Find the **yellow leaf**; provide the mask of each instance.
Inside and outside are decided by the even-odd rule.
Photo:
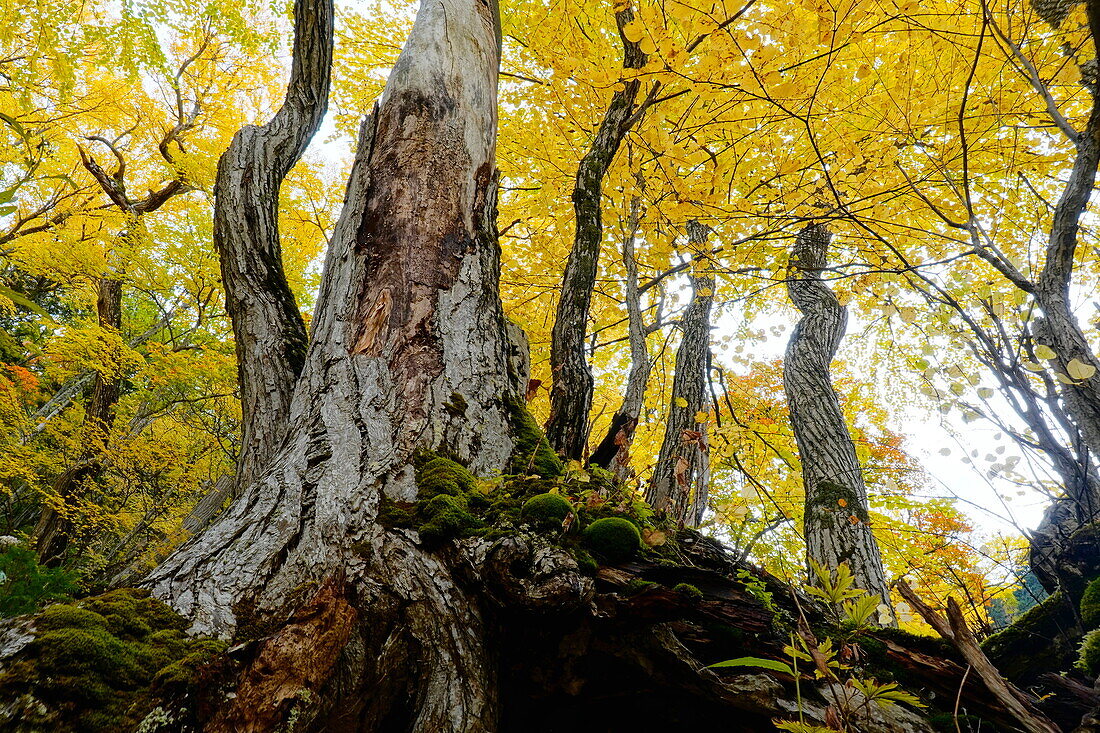
[[[1061,373],[1055,372],[1054,376],[1060,383],[1070,385],[1078,383],[1066,375]]]
[[[1070,377],[1079,380],[1085,380],[1094,376],[1097,370],[1095,366],[1083,362],[1074,357],[1067,365],[1067,371]]]
[[[689,405],[686,399],[682,397],[678,397],[674,399],[674,404],[678,407],[685,408]]]
[[[701,410],[694,415],[695,422],[700,423],[704,423],[709,421],[709,412]]]
[[[639,48],[645,55],[651,55],[655,53],[656,47],[652,39],[647,37],[639,40]]]
[[[1058,355],[1049,347],[1045,345],[1037,345],[1034,351],[1036,358],[1044,360],[1054,360]]]
[[[643,28],[641,24],[638,20],[634,20],[623,26],[623,35],[626,39],[628,41],[635,43],[639,42],[644,36]]]

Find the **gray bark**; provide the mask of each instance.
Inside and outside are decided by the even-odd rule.
[[[285,176],[302,155],[319,126],[327,108],[332,53],[333,9],[331,0],[296,0],[294,54],[285,102],[272,119],[263,126],[247,126],[238,131],[219,162],[215,186],[214,243],[218,249],[227,309],[234,329],[242,410],[242,445],[235,478],[238,491],[258,477],[283,442],[294,385],[304,365],[307,337],[303,320],[283,270],[278,224],[279,189]]]
[[[590,463],[611,470],[618,480],[625,481],[630,473],[629,452],[644,403],[644,396],[652,366],[646,342],[648,330],[644,321],[639,286],[638,265],[635,253],[635,242],[641,211],[641,200],[635,197],[632,203],[622,255],[625,270],[624,299],[627,310],[628,336],[631,358],[631,366],[621,404],[613,417],[607,433],[592,454]]]
[[[709,477],[709,461],[706,425],[697,421],[696,414],[706,408],[706,372],[709,349],[710,314],[715,283],[713,275],[692,276],[693,297],[682,318],[683,337],[677,351],[671,401],[663,442],[645,498],[657,512],[664,512],[685,525],[694,526],[700,523],[706,507]],[[696,254],[705,248],[710,229],[692,220],[687,226],[690,247]]]
[[[798,233],[791,256],[792,275],[786,282],[791,299],[804,315],[793,332],[784,360],[784,387],[800,458],[806,498],[804,531],[809,559],[832,571],[846,562],[855,579],[855,585],[889,601],[879,549],[871,531],[865,483],[852,439],[831,380],[830,365],[846,329],[846,310],[819,277],[827,262],[827,250],[831,236],[823,224],[809,224]]]
[[[364,123],[344,207],[329,247],[310,347],[290,405],[287,438],[268,468],[216,522],[171,557],[145,581],[160,596],[193,620],[193,630],[229,636],[245,614],[281,620],[302,588],[317,588],[310,602],[333,632],[280,670],[306,676],[295,684],[315,691],[338,678],[316,714],[357,718],[360,729],[371,730],[396,700],[411,710],[409,730],[492,730],[496,720],[495,670],[485,654],[486,624],[476,598],[454,580],[446,560],[417,546],[415,533],[387,532],[375,521],[383,494],[410,500],[416,493],[409,460],[416,449],[446,450],[483,475],[503,468],[513,449],[505,402],[520,398],[509,372],[510,343],[498,293],[499,251],[495,237],[495,135],[499,28],[495,5],[469,0],[422,3],[410,38],[388,80],[380,105]],[[240,728],[239,716],[258,716],[269,700],[249,706],[249,690],[263,698],[263,675],[238,685],[238,698],[223,711],[222,729]],[[265,653],[291,655],[295,638],[310,624],[292,620],[265,643]]]
[[[552,448],[569,459],[582,460],[587,442],[594,380],[584,351],[592,293],[598,270],[599,255],[603,237],[602,218],[602,182],[625,136],[638,117],[634,106],[641,80],[633,78],[624,81],[622,88],[614,93],[591,146],[579,165],[572,197],[575,217],[575,237],[565,268],[551,339],[551,412],[546,427],[547,438]],[[637,44],[626,39],[621,31],[635,16],[628,6],[615,15],[624,51],[623,69],[638,69],[646,64],[646,56]]]

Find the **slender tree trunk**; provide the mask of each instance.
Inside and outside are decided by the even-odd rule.
[[[576,223],[574,242],[565,269],[551,339],[551,368],[552,372],[551,409],[546,431],[551,447],[566,458],[581,460],[586,447],[593,390],[593,377],[585,355],[587,324],[603,236],[601,213],[602,182],[625,136],[636,120],[635,102],[641,81],[633,77],[624,81],[622,88],[614,93],[591,147],[579,165],[572,197]],[[647,61],[638,44],[627,40],[621,29],[635,17],[629,6],[615,15],[624,50],[623,69],[640,69]]]
[[[631,366],[622,402],[612,419],[607,434],[591,455],[590,463],[612,471],[618,480],[625,480],[629,473],[629,452],[644,403],[645,392],[652,365],[646,342],[647,330],[644,320],[639,289],[638,266],[634,248],[641,211],[641,200],[636,197],[632,202],[626,236],[623,243],[623,261],[625,269],[624,297],[628,316],[628,334],[631,357]]]
[[[830,365],[846,329],[846,310],[819,277],[827,262],[827,250],[831,236],[823,224],[808,224],[797,236],[790,263],[795,274],[786,282],[791,299],[804,315],[793,332],[784,360],[784,385],[800,459],[806,498],[804,527],[809,559],[832,571],[846,562],[855,579],[855,585],[889,601],[879,549],[871,531],[866,490],[860,465],[831,380]]]
[[[303,320],[284,273],[278,227],[279,192],[283,179],[302,155],[319,126],[327,108],[332,53],[333,9],[331,0],[295,0],[295,50],[285,103],[270,121],[262,126],[247,126],[238,131],[219,161],[215,188],[214,241],[218,249],[227,308],[234,329],[242,410],[242,443],[235,484],[238,491],[259,477],[283,442],[293,389],[305,361],[307,336]]]
[[[1072,377],[1070,362],[1075,361],[1096,371],[1091,377],[1060,382],[1063,402],[1093,456],[1100,456],[1100,362],[1093,353],[1070,304],[1070,290],[1081,217],[1086,211],[1095,184],[1097,167],[1100,162],[1100,106],[1095,103],[1084,133],[1077,140],[1077,155],[1067,184],[1056,206],[1043,269],[1035,282],[1034,297],[1042,309],[1043,316],[1035,330],[1037,339],[1056,353],[1055,366],[1061,374]],[[1091,490],[1085,495],[1074,497],[1080,505],[1081,521],[1090,522],[1100,513],[1100,496]],[[1089,2],[1090,23],[1099,23],[1100,3]]]
[[[290,408],[287,439],[270,466],[214,524],[168,559],[147,581],[156,593],[194,620],[194,629],[227,636],[246,619],[263,617],[282,626],[264,642],[263,658],[241,675],[236,694],[209,729],[274,729],[298,690],[316,691],[313,729],[377,730],[393,709],[403,710],[401,729],[424,731],[493,730],[497,714],[497,671],[486,651],[488,632],[479,600],[454,579],[446,558],[418,547],[414,533],[387,532],[376,522],[381,497],[415,499],[416,489],[410,459],[416,449],[444,450],[484,475],[504,467],[513,449],[509,405],[520,399],[517,380],[509,377],[509,341],[498,292],[499,252],[495,236],[495,136],[499,27],[496,6],[476,0],[447,0],[421,4],[411,36],[388,80],[380,105],[364,123],[343,210],[329,247],[310,347]],[[308,606],[288,622],[284,613],[305,588]]]
[[[707,407],[706,372],[710,343],[709,339],[710,317],[715,281],[712,275],[692,275],[693,297],[682,318],[683,338],[677,351],[671,403],[663,441],[651,482],[646,493],[646,499],[656,511],[663,511],[688,526],[699,525],[706,507],[709,476],[709,458],[705,423],[699,421],[696,415]],[[692,221],[687,224],[690,247],[696,254],[704,250],[709,231],[704,225]]]
[[[83,447],[80,457],[58,477],[51,489],[51,494],[58,505],[47,504],[42,511],[34,532],[35,547],[41,560],[52,564],[61,560],[73,539],[74,523],[67,513],[73,509],[70,505],[82,490],[84,483],[98,477],[102,469],[101,458],[106,448],[114,418],[114,409],[120,395],[121,377],[116,373],[106,374],[97,371],[92,392],[87,404],[81,431]],[[117,277],[103,277],[98,282],[97,315],[99,327],[118,333],[121,329],[122,283]]]

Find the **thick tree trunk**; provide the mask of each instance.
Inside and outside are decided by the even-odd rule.
[[[809,224],[797,235],[790,262],[794,275],[787,280],[789,296],[804,315],[793,332],[784,360],[784,386],[801,463],[806,498],[804,528],[809,559],[828,569],[835,569],[842,563],[847,563],[855,579],[855,585],[889,601],[879,549],[870,529],[866,490],[860,464],[831,380],[830,365],[846,329],[846,310],[819,277],[827,262],[827,250],[831,236],[823,224]]]
[[[630,473],[629,452],[644,403],[645,392],[652,365],[646,342],[648,331],[644,321],[639,288],[638,265],[635,253],[635,242],[641,211],[641,200],[635,197],[632,203],[622,255],[625,270],[624,297],[628,318],[628,336],[631,358],[631,365],[621,405],[613,417],[607,433],[590,457],[590,463],[606,469],[610,469],[618,480],[625,481]]]
[[[706,409],[706,373],[709,350],[710,314],[715,284],[713,275],[692,275],[693,296],[682,318],[683,337],[677,351],[671,401],[665,433],[646,498],[656,512],[664,512],[685,525],[694,526],[700,523],[706,507],[709,477],[709,460],[706,425],[697,419],[697,414]],[[704,250],[710,229],[703,225],[691,220],[687,226],[690,248],[696,254]]]
[[[323,693],[311,710],[335,730],[377,730],[392,711],[409,730],[493,730],[497,718],[496,671],[485,650],[488,631],[479,601],[455,581],[450,563],[415,544],[415,535],[386,531],[376,522],[382,495],[408,500],[417,496],[410,459],[418,448],[446,452],[485,476],[504,467],[513,450],[509,418],[520,395],[517,375],[509,375],[509,343],[498,293],[499,251],[495,237],[495,134],[499,27],[496,6],[477,0],[447,0],[421,6],[411,35],[389,79],[381,103],[364,124],[343,210],[329,247],[310,347],[290,408],[287,438],[271,464],[222,517],[163,564],[147,581],[156,593],[193,620],[195,630],[227,636],[253,618],[272,620],[279,630],[265,640],[262,659],[240,677],[235,701],[222,710],[212,730],[275,728],[264,716],[284,714],[288,697],[303,689]],[[303,596],[311,602],[286,621]]]
[[[585,346],[588,318],[603,236],[601,212],[602,182],[625,136],[636,120],[635,102],[641,81],[635,77],[622,81],[622,88],[614,93],[590,149],[580,163],[572,196],[575,216],[575,238],[565,269],[551,339],[551,412],[546,427],[547,438],[552,448],[567,458],[579,460],[583,458],[587,441],[594,380],[585,355]],[[623,69],[639,69],[645,65],[646,57],[636,42],[629,41],[623,34],[623,27],[635,17],[629,6],[616,13],[616,21],[624,50]]]
[[[294,10],[296,22],[292,69],[285,102],[273,118],[264,126],[247,126],[238,131],[219,162],[215,187],[214,242],[218,250],[227,308],[234,330],[242,411],[242,444],[237,468],[236,490],[242,489],[260,476],[284,440],[293,389],[305,361],[307,336],[304,322],[284,274],[278,226],[279,189],[285,176],[302,155],[319,126],[327,108],[332,53],[333,7],[331,0],[296,0]]]

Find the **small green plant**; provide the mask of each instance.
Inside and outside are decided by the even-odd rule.
[[[767,585],[763,579],[744,568],[736,570],[736,576],[748,593],[759,601],[767,609],[774,612],[775,608],[773,600],[773,594],[767,590]]]
[[[39,564],[35,552],[22,544],[9,546],[0,552],[0,615],[6,617],[35,612],[47,603],[67,600],[77,591],[76,574],[57,568],[48,568]]]
[[[878,622],[884,626],[890,622],[890,608],[877,596],[855,586],[855,579],[846,563],[841,563],[837,568],[834,575],[830,570],[811,559],[810,566],[816,578],[816,584],[804,586],[805,592],[825,602],[835,624],[839,627],[844,627],[850,632],[857,632],[868,627],[877,611],[879,615]]]

